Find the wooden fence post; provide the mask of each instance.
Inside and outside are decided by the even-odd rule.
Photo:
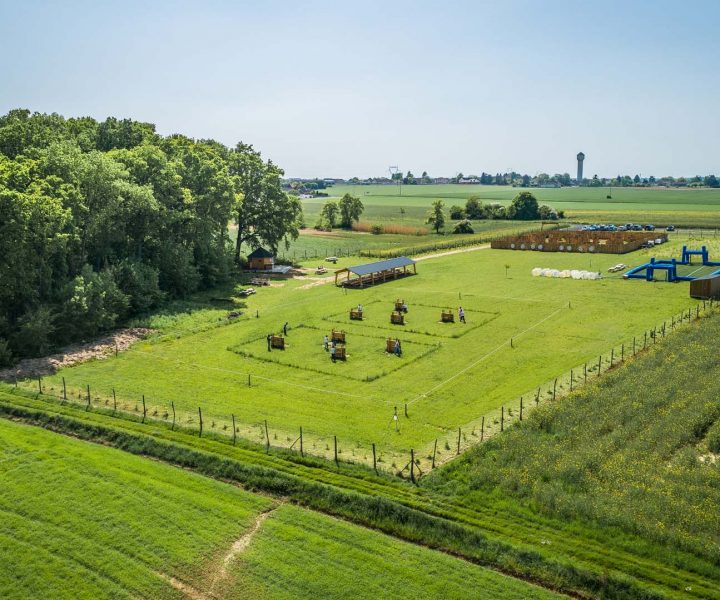
[[[461,429],[459,426],[458,431],[457,446],[457,450],[456,454],[459,455],[460,451],[461,433]]]
[[[504,404],[501,408],[501,432],[505,431],[504,430]]]
[[[113,402],[113,414],[115,414],[117,409],[117,406],[116,393],[114,388],[112,388]]]
[[[598,376],[599,378],[601,373],[602,355],[599,356],[598,367]]]
[[[614,362],[614,348],[611,348],[610,366],[612,367]]]
[[[553,386],[553,392],[552,397],[554,402],[556,398],[556,390],[557,382],[557,378],[555,378]]]
[[[201,407],[198,407],[199,419],[199,437],[203,436],[202,435],[203,427],[203,421],[202,416]]]
[[[521,395],[520,402],[520,409],[519,420],[522,421],[523,419],[523,398]]]
[[[248,373],[248,381],[247,383],[248,387],[251,387],[251,374]]]
[[[376,474],[377,474],[377,470],[376,453],[376,447],[375,443],[372,443],[373,461],[373,468]]]
[[[171,405],[173,414],[173,419],[172,423],[171,430],[174,430],[175,425],[176,421],[176,413],[174,405],[174,401],[171,401]]]
[[[624,362],[624,342],[621,346],[621,362]]]
[[[300,435],[299,439],[300,443],[300,452],[301,456],[304,456],[303,447],[303,434],[302,425],[300,428]]]
[[[265,429],[266,437],[266,453],[269,453],[270,443],[267,420],[264,420]]]
[[[335,434],[334,439],[334,457],[336,465],[339,466],[338,456],[337,443],[337,437]]]
[[[90,409],[91,402],[91,398],[90,387],[88,383],[87,388],[87,400],[86,411]]]
[[[538,388],[535,399],[536,406],[539,405],[540,393],[541,390],[539,386]]]
[[[42,379],[39,375],[38,377],[38,390],[39,394],[42,394]]]
[[[574,374],[572,369],[571,368],[570,377],[570,390],[572,393],[573,389],[573,382]]]
[[[236,415],[232,414],[232,418],[233,436],[233,445],[236,445],[236,425],[235,416]]]
[[[414,469],[414,451],[412,448],[411,450],[410,472],[411,478],[411,482],[415,484]]]
[[[635,356],[636,352],[636,339],[634,335],[633,340],[633,356]]]
[[[436,437],[434,444],[434,448],[432,458],[432,469],[436,468],[435,467],[435,463],[437,446],[437,439]]]
[[[143,411],[142,423],[144,423],[146,418],[146,406],[145,397],[143,393],[142,397]]]
[[[587,381],[587,361],[584,365],[584,382],[586,385]]]
[[[408,406],[406,402],[404,406],[405,417],[407,418],[408,416]]]
[[[644,332],[644,340],[643,349],[646,349],[647,345],[647,332],[648,331]]]
[[[62,377],[63,389],[63,400],[67,400],[66,386],[66,382],[65,377]]]

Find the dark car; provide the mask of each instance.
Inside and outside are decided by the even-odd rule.
[[[653,231],[655,230],[655,226],[651,224],[648,224],[643,228],[647,231]]]
[[[666,231],[671,232],[675,231],[675,226],[673,225],[669,225],[666,227]]]

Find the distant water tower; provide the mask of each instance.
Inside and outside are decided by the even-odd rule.
[[[583,173],[583,163],[585,156],[583,152],[579,152],[577,155],[577,163],[578,161],[577,170],[577,181],[578,185],[582,185]]]

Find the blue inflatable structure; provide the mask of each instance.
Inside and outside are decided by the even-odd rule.
[[[691,281],[698,278],[688,275],[678,275],[677,270],[677,265],[687,265],[692,264],[692,256],[700,256],[702,259],[702,266],[720,266],[720,262],[713,262],[709,260],[709,253],[706,246],[702,246],[700,250],[689,250],[687,246],[683,246],[682,253],[682,257],[680,261],[674,258],[669,260],[657,260],[653,257],[650,262],[633,268],[624,275],[624,278],[631,279],[644,279],[648,281],[653,281],[657,271],[666,272],[666,280],[669,282],[684,281]],[[709,274],[704,274],[701,276],[710,276],[720,274],[720,269]]]

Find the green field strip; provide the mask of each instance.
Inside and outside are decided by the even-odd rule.
[[[586,541],[582,538],[563,551],[567,534],[558,523],[551,521],[544,531],[538,530],[538,526],[535,522],[518,540],[518,534],[525,530],[522,521],[511,518],[505,519],[502,510],[489,508],[481,510],[479,518],[477,509],[470,510],[470,518],[462,513],[470,509],[455,506],[451,503],[432,497],[417,497],[418,491],[398,483],[388,488],[386,483],[379,486],[375,480],[372,487],[376,490],[371,494],[395,499],[411,507],[423,510],[429,510],[433,513],[446,518],[457,519],[488,529],[492,532],[506,519],[505,525],[500,526],[497,534],[500,539],[516,539],[518,543],[525,544],[524,539],[546,539],[551,541],[551,545],[532,549],[545,554],[549,552],[551,556],[564,556],[573,561],[577,560],[578,549],[589,547]],[[653,573],[663,574],[665,568],[675,576],[661,582],[664,588],[676,589],[685,581],[693,580],[702,590],[702,577],[681,571],[674,571],[666,567],[658,568],[657,560],[639,559],[635,556],[618,551],[622,559],[616,562],[607,545],[611,540],[607,539],[598,544],[597,554],[590,554],[587,559],[591,569],[593,564],[605,564],[609,567],[623,573],[624,565],[635,561],[648,562],[644,574],[653,582],[657,576]],[[363,492],[368,483],[365,479],[361,481],[335,473],[330,474],[318,469],[310,469],[294,464],[289,471],[304,478],[312,474],[331,485],[345,485]],[[244,459],[257,458],[257,453],[236,449],[220,443],[207,440],[185,441],[203,446],[210,445],[220,453],[234,455],[241,451]],[[143,426],[122,420],[123,427],[136,427],[142,431]],[[172,432],[155,431],[155,435],[161,434],[164,438]],[[93,413],[82,416],[91,419],[101,416]],[[397,497],[397,485],[406,490]],[[181,435],[176,432],[173,436]]]

